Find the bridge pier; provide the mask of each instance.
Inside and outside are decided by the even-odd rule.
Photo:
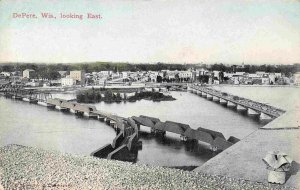
[[[57,106],[56,104],[55,109],[62,111],[66,111],[67,109],[68,108],[64,108],[58,105]]]
[[[159,130],[154,128],[151,128],[151,133],[156,134],[154,135],[158,135],[165,136],[166,135],[166,131]]]
[[[221,98],[220,97],[220,101],[219,101],[221,105],[227,105],[227,100],[225,100]]]
[[[261,114],[260,113],[250,108],[249,107],[247,111],[248,115],[253,115],[253,116],[257,115]]]
[[[240,111],[246,111],[248,109],[246,107],[239,105],[237,105],[237,110]]]
[[[98,115],[91,112],[84,112],[83,115],[84,117],[91,118],[98,119]]]
[[[43,106],[47,107],[47,103],[46,102],[38,101],[37,104]]]
[[[6,93],[5,96],[7,98],[12,98],[12,94],[8,93]]]
[[[18,100],[22,100],[23,97],[18,95],[14,95],[10,98]]]
[[[270,116],[266,114],[261,112],[260,117],[261,120],[271,120],[274,119]]]
[[[47,103],[47,108],[51,108],[54,109],[55,107],[55,105]]]
[[[209,94],[208,93],[206,97],[208,100],[212,100],[213,98],[213,96]]]
[[[75,114],[77,116],[82,117],[83,116],[83,112],[77,111],[76,109]]]
[[[118,131],[118,127],[116,122],[114,121],[110,121],[110,124],[109,125],[114,128],[115,131]]]
[[[111,119],[110,121],[110,119],[106,117],[105,120],[105,121],[109,126],[110,124]]]
[[[99,121],[100,121],[104,122],[105,118],[100,115],[97,116],[99,117],[97,117]]]
[[[216,96],[213,96],[213,101],[218,102],[220,101],[220,98]]]
[[[30,101],[29,98],[23,97],[25,98],[22,98],[23,101],[28,102]]]
[[[227,103],[227,107],[232,107],[233,108],[237,106],[238,105],[232,102],[228,101]]]
[[[30,98],[29,101],[29,103],[37,104],[38,100],[33,98]]]

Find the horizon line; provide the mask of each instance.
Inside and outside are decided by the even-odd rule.
[[[96,63],[101,64],[105,63],[116,64],[133,64],[131,65],[138,64],[168,64],[173,65],[171,64],[190,65],[194,65],[192,64],[199,65],[212,65],[216,64],[231,65],[293,65],[300,64],[300,62],[290,63],[246,63],[242,62],[236,63],[216,62],[212,63],[213,62],[204,63],[206,62],[195,62],[185,63],[167,62],[159,62],[161,61],[155,62],[122,62],[114,61],[116,62],[110,61],[99,61],[81,62],[8,62],[10,61],[4,62],[0,61],[0,65],[5,64],[48,64],[52,65],[59,64],[67,64],[65,65],[74,64],[91,64]]]

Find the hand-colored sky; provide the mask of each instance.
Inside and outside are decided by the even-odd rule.
[[[0,0],[0,62],[81,62],[98,61],[145,62],[207,63],[221,62],[226,63],[240,63],[244,62],[250,64],[278,63],[285,64],[300,62],[300,1],[292,0],[262,0],[258,1],[242,0],[186,0],[136,1],[130,0],[110,1],[66,0],[68,1],[50,0]],[[101,20],[64,20],[58,19],[60,13],[73,13],[85,15],[89,12],[103,15]],[[41,19],[12,19],[13,13],[35,13],[39,18],[42,12],[49,12],[54,14],[57,18],[53,20]]]

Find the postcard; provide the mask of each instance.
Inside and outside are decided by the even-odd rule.
[[[300,2],[296,0],[226,0],[222,1],[212,0],[145,0],[141,1],[131,0],[76,0],[72,1],[50,0],[0,0],[0,189],[195,189],[300,189],[300,139],[299,124],[300,106]]]

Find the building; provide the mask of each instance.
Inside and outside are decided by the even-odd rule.
[[[81,85],[85,84],[85,72],[83,71],[70,71],[70,77],[68,77],[74,80],[76,84],[81,84]]]
[[[30,79],[35,77],[35,71],[31,69],[27,69],[23,71],[23,78],[27,78]]]
[[[128,76],[128,72],[127,71],[123,71],[121,74],[122,78],[127,78]]]
[[[271,85],[275,84],[276,80],[276,76],[275,73],[270,73],[269,76],[270,84],[273,84]]]
[[[182,79],[188,80],[192,78],[192,72],[186,71],[183,71],[179,72],[179,78]]]
[[[261,80],[262,80],[262,84],[265,85],[269,85],[270,84],[270,80],[269,77],[262,77]]]
[[[169,71],[168,70],[166,78],[167,76],[168,80],[172,80],[171,81],[176,79],[176,74],[180,73],[177,71]]]
[[[42,83],[39,81],[32,81],[27,83],[26,82],[25,86],[37,87],[42,86]]]
[[[9,72],[1,72],[0,75],[6,77],[10,77],[12,74]]]
[[[296,72],[294,75],[294,84],[299,85],[300,85],[300,72]]]
[[[100,74],[105,77],[111,76],[110,75],[114,72],[111,71],[100,71]]]
[[[61,85],[64,86],[73,86],[76,82],[74,79],[66,77],[67,78],[62,78],[61,81]]]

